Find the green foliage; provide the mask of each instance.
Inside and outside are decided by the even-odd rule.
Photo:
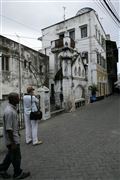
[[[98,90],[98,88],[96,84],[93,84],[88,87],[88,88],[91,92],[92,95],[95,95]]]

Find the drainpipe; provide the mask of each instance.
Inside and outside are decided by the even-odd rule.
[[[91,76],[91,83],[93,83],[93,75],[91,67],[92,59],[91,48],[92,50],[91,45],[92,45],[91,38],[91,17],[89,12],[89,45],[90,55],[90,59],[89,63]]]
[[[2,53],[0,53],[0,99],[2,99]]]

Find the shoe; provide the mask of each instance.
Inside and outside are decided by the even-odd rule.
[[[27,145],[33,142],[32,141],[31,139],[29,142],[26,142]]]
[[[11,175],[9,174],[5,171],[0,171],[0,175],[3,179],[7,179],[11,178]]]
[[[38,142],[33,144],[33,146],[43,144],[43,141],[39,140]]]
[[[17,176],[14,175],[13,178],[16,179],[24,179],[30,176],[30,172],[21,172],[21,174]]]

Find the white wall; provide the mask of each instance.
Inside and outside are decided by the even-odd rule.
[[[49,60],[50,66],[50,72],[53,72],[55,68],[54,67],[54,62],[53,64],[54,58],[51,52],[50,51],[51,45],[51,41],[53,41],[57,39],[59,39],[59,35],[60,33],[64,33],[67,35],[68,35],[70,30],[75,29],[75,47],[79,53],[85,51],[89,52],[88,53],[88,86],[93,83],[97,84],[97,60],[96,51],[103,54],[102,55],[106,60],[106,53],[105,48],[104,50],[96,37],[96,26],[98,31],[106,40],[105,35],[105,33],[98,19],[98,18],[94,12],[94,11],[89,12],[91,13],[86,13],[82,15],[71,18],[60,23],[56,24],[52,26],[42,30],[42,35],[43,39],[42,43],[43,49],[46,48],[47,48],[47,55],[50,55],[50,62]],[[87,25],[88,35],[86,38],[81,38],[80,27],[84,25]]]

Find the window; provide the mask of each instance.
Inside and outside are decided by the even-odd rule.
[[[101,36],[99,31],[98,35],[98,39],[100,43],[100,38]]]
[[[101,44],[102,42],[102,47],[105,48],[105,40],[103,36],[102,37],[102,41]]]
[[[100,64],[100,55],[97,51],[97,64]]]
[[[59,39],[63,39],[64,37],[64,33],[59,35]]]
[[[51,84],[51,98],[54,98],[55,91],[54,90],[54,84]]]
[[[75,39],[75,31],[73,30],[69,32],[69,37],[73,39],[74,41]]]
[[[82,59],[86,60],[87,65],[88,63],[88,52],[87,51],[83,51],[81,55],[82,57]]]
[[[27,62],[25,58],[24,63],[24,68],[28,67],[27,66]]]
[[[96,26],[95,31],[95,35],[97,40],[97,37],[98,31]]]
[[[86,76],[85,75],[85,73],[83,69],[82,71],[82,77]]]
[[[87,37],[87,25],[85,25],[81,27],[81,38],[83,38]]]
[[[81,68],[79,67],[78,71],[78,75],[81,76]]]
[[[43,72],[43,66],[41,65],[40,64],[39,68],[41,75]]]
[[[105,64],[105,60],[103,56],[103,68],[106,68]]]
[[[5,71],[9,71],[9,57],[5,55],[2,55],[2,70]]]
[[[31,61],[28,62],[29,70],[31,67]]]
[[[74,73],[76,77],[77,74],[77,68],[75,66]]]

